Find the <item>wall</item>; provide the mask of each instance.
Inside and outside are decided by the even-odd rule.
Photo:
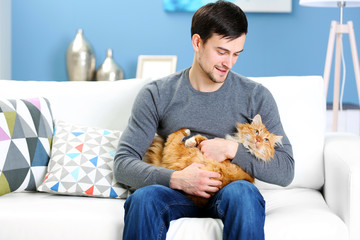
[[[0,79],[11,79],[11,0],[0,0]]]
[[[133,0],[129,1],[105,0],[100,1],[92,0],[68,0],[54,1],[32,0],[25,1],[19,0],[12,0],[12,78],[20,80],[56,80],[63,81],[67,80],[65,60],[66,49],[73,39],[78,28],[82,28],[86,37],[94,48],[97,63],[97,67],[104,61],[107,48],[112,48],[115,60],[124,70],[126,79],[135,77],[136,71],[137,58],[139,54],[154,55],[178,55],[178,70],[191,66],[193,55],[190,36],[190,28],[192,13],[185,12],[179,13],[171,13],[163,11],[162,0]],[[335,8],[314,8],[298,6],[298,1],[293,0],[293,13],[248,13],[249,31],[244,51],[239,58],[238,63],[234,66],[234,70],[246,76],[307,75],[322,75],[323,71],[331,20],[339,20],[339,10]],[[358,100],[348,39],[347,35],[344,39],[344,48],[347,71],[347,79],[344,102],[358,104]],[[344,11],[344,21],[353,20],[358,48],[360,48],[360,8],[349,8]],[[332,102],[332,81],[329,87],[328,102]]]

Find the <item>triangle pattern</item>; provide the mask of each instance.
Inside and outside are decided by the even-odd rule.
[[[2,127],[0,127],[0,141],[9,140],[11,139],[9,135],[6,133]]]
[[[41,113],[39,120],[38,127],[39,125],[37,135],[40,137],[47,137],[49,134],[50,128],[46,120],[42,114]]]
[[[58,182],[50,188],[52,191],[58,192],[59,188],[59,184],[61,183]]]
[[[26,99],[26,101],[27,101],[35,106],[36,106],[36,108],[40,111],[41,111],[41,107],[40,100],[39,98],[29,98],[31,99]]]
[[[79,177],[79,172],[80,168],[78,167],[76,168],[74,168],[76,169],[72,171],[71,174],[73,177],[75,181],[77,181]]]
[[[27,121],[20,116],[18,114],[15,124],[16,124],[13,135],[13,138],[30,137],[36,137],[38,136],[35,130],[33,123]],[[20,129],[23,131],[19,132],[15,132],[15,129]]]
[[[111,187],[110,190],[110,197],[113,198],[117,198],[118,196],[114,189]]]
[[[84,134],[83,132],[72,132],[72,134],[76,137],[80,136]]]
[[[52,141],[53,121],[47,100],[43,98],[33,98],[33,104],[26,100],[22,99],[0,99],[0,107],[2,112],[0,115],[0,140],[1,150],[6,152],[0,152],[0,170],[1,176],[0,192],[15,191],[32,191],[36,190],[36,186],[40,185],[42,179],[45,174],[50,152],[50,144]],[[39,130],[46,132],[45,145],[39,140],[35,125],[39,127],[40,116],[42,116],[41,110],[47,111],[46,117],[42,117],[42,121],[47,123],[47,126],[40,126]],[[31,168],[32,162],[36,168],[34,173]],[[49,128],[43,130],[42,127]]]
[[[40,123],[41,113],[38,108],[34,107],[35,106],[31,103],[27,101],[24,101],[24,103],[28,108],[36,130],[36,133],[38,133],[40,128]]]
[[[51,189],[58,181],[61,186],[57,188],[59,194],[65,194],[100,197],[123,198],[128,196],[129,192],[128,188],[117,183],[113,176],[112,169],[114,159],[113,155],[115,154],[120,135],[120,131],[115,131],[90,127],[69,124],[65,122],[55,120],[55,132],[52,145],[52,155],[48,166],[49,176],[38,188],[39,191],[55,192]]]
[[[79,156],[81,154],[79,153],[67,153],[69,154],[65,154],[72,159],[73,159]]]
[[[23,183],[28,173],[29,169],[30,168],[19,168],[21,169],[17,169],[4,171],[3,172],[8,182],[11,192],[18,190],[19,190],[19,188]]]
[[[28,170],[30,167],[30,166],[26,159],[23,156],[20,151],[17,147],[13,142],[11,142],[8,151],[7,157],[4,164],[3,171],[7,171],[12,170],[27,168]]]
[[[83,150],[84,143],[83,145],[83,143],[75,147],[79,152],[82,152]]]
[[[5,173],[0,172],[0,196],[4,195],[11,192],[11,190],[9,184],[5,175],[3,174]]]
[[[16,111],[15,107],[11,104],[9,100],[8,101],[4,100],[6,101],[2,101],[0,105],[1,110],[0,112],[6,113],[7,112],[14,112]]]
[[[88,195],[93,195],[94,189],[94,185],[92,186],[84,192]]]
[[[36,185],[35,178],[31,170],[29,171],[30,177],[29,183],[25,190],[30,191],[34,191],[32,190],[36,189]]]
[[[98,156],[95,157],[89,160],[95,167],[97,167],[98,157]]]
[[[49,159],[48,153],[46,149],[44,147],[40,139],[37,139],[37,143],[33,159],[32,158],[31,166],[47,166]]]
[[[7,124],[8,130],[9,128],[10,136],[12,137],[13,132],[15,124],[15,121],[17,113],[15,112],[5,112],[4,114]]]

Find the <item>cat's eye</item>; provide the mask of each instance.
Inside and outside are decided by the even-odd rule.
[[[258,136],[259,132],[258,130],[257,130],[255,130],[255,134],[257,134]]]
[[[264,138],[265,143],[266,142],[269,142],[269,139],[268,138]]]

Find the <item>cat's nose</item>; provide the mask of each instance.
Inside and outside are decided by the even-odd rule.
[[[261,142],[261,139],[258,135],[256,138],[256,143]]]

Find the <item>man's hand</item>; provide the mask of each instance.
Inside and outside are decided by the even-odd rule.
[[[201,142],[198,146],[198,147],[201,151],[205,157],[216,161],[221,162],[225,160],[230,159],[230,160],[234,158],[238,149],[238,143],[234,141],[221,138],[213,138],[215,139],[206,140]]]
[[[220,174],[215,172],[207,171],[200,169],[204,164],[194,163],[180,171],[175,171],[171,176],[170,183],[170,187],[174,189],[181,190],[189,194],[207,198],[211,196],[209,193],[214,193],[219,190],[218,186],[219,186],[223,183],[220,181],[212,179],[215,178],[220,178],[221,176]]]

